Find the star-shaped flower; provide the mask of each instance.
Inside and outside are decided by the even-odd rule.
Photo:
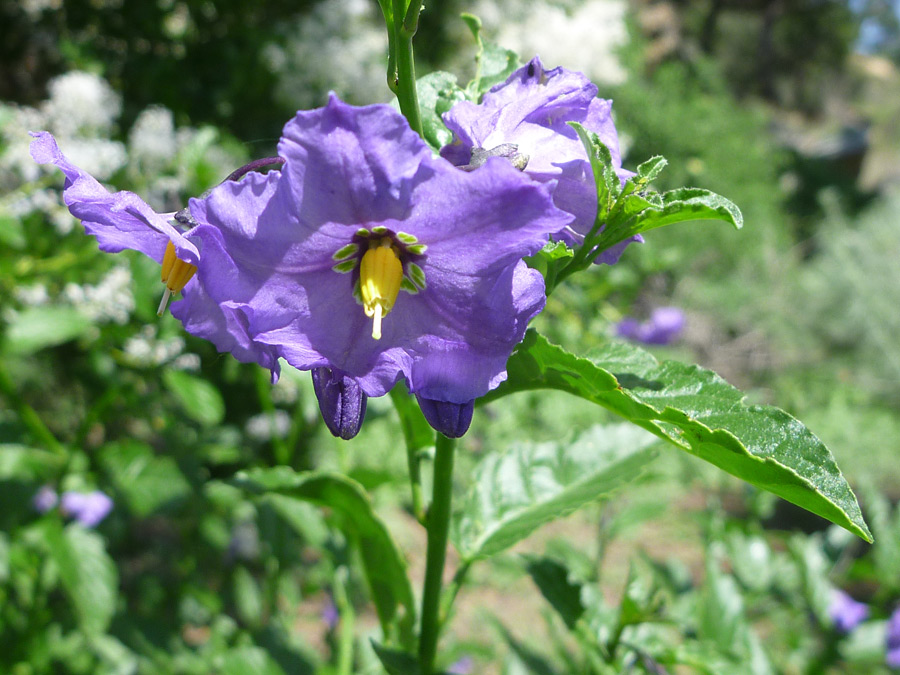
[[[597,135],[610,151],[614,165],[622,183],[635,174],[621,168],[618,137],[611,114],[612,101],[597,98],[598,89],[583,74],[560,68],[545,70],[539,58],[535,58],[485,94],[480,104],[464,101],[457,102],[442,118],[455,137],[454,142],[441,150],[441,155],[458,166],[477,168],[486,156],[497,154],[507,157],[533,179],[552,186],[554,203],[575,218],[553,237],[577,247],[593,226],[597,212],[597,192],[590,164],[584,147],[568,122],[577,122]],[[624,241],[601,253],[595,262],[611,264],[617,262],[624,248],[632,241],[644,241],[639,235]]]
[[[347,439],[359,430],[367,396],[382,396],[404,377],[432,425],[448,435],[461,435],[469,426],[473,401],[506,379],[505,361],[524,334],[528,321],[544,307],[543,277],[521,261],[536,252],[572,217],[554,207],[546,187],[528,179],[502,158],[490,158],[479,171],[466,173],[434,155],[398,112],[386,105],[352,107],[332,96],[326,108],[300,112],[286,127],[277,151],[286,161],[281,171],[225,183],[189,205],[196,220],[216,226],[198,231],[208,270],[216,270],[217,283],[203,283],[214,301],[245,306],[246,333],[254,342],[272,345],[294,367],[313,371],[322,412],[332,432]]]
[[[113,253],[128,249],[140,251],[162,265],[161,278],[166,287],[159,311],[161,315],[171,295],[183,292],[184,299],[174,303],[170,309],[189,332],[212,341],[220,351],[229,351],[242,362],[256,362],[273,371],[273,377],[277,377],[279,367],[275,350],[267,345],[255,344],[239,329],[245,322],[240,306],[213,302],[200,282],[195,277],[198,267],[203,267],[199,250],[197,232],[210,226],[195,222],[182,213],[159,214],[137,195],[128,191],[110,192],[90,175],[69,162],[59,149],[53,136],[47,132],[32,132],[31,155],[40,164],[55,164],[66,176],[63,198],[71,213],[82,221],[87,233],[96,237],[101,250]],[[207,272],[202,276],[209,282],[214,282],[215,272]]]

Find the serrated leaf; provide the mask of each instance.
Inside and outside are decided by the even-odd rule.
[[[144,518],[167,504],[176,502],[190,495],[191,487],[176,463],[170,456],[156,456],[151,447],[137,441],[126,441],[106,444],[100,451],[99,458],[109,477],[123,496],[129,508],[136,516]]]
[[[116,609],[118,577],[114,562],[107,553],[101,536],[75,523],[63,528],[57,519],[47,520],[44,533],[49,555],[56,564],[63,589],[71,602],[81,630],[90,635],[98,635],[105,632]]]
[[[376,655],[389,675],[420,675],[421,671],[418,661],[414,655],[404,652],[387,648],[381,645],[373,639],[369,639]]]
[[[671,361],[658,362],[652,355],[626,342],[610,342],[586,358],[580,358],[551,343],[531,329],[507,363],[508,380],[481,400],[488,402],[517,391],[547,388],[565,391],[602,406],[729,473],[838,524],[869,542],[873,541],[855,497],[828,450],[805,426],[782,410],[770,406],[746,405],[743,394],[710,370]]]
[[[170,369],[163,372],[163,381],[166,387],[176,398],[182,411],[190,418],[205,426],[215,426],[221,423],[224,418],[225,408],[224,401],[218,390],[207,381],[185,372]]]
[[[568,569],[558,561],[548,557],[524,556],[527,562],[526,569],[543,596],[556,611],[570,630],[574,628],[579,618],[584,614],[585,608],[581,601],[582,585],[571,580]]]
[[[418,79],[416,84],[425,140],[433,149],[437,150],[453,141],[453,134],[446,127],[441,116],[451,108],[458,101],[467,100],[466,92],[458,86],[456,76],[450,73],[439,71],[428,74]]]
[[[71,306],[41,306],[28,308],[15,314],[11,319],[7,328],[4,343],[4,350],[7,354],[21,356],[31,354],[45,348],[59,345],[82,336],[92,327],[91,320]]]
[[[489,454],[472,471],[476,479],[469,494],[460,502],[454,523],[454,542],[465,561],[487,557],[503,551],[526,537],[541,525],[565,516],[602,497],[635,478],[656,453],[650,447],[656,441],[649,435],[629,425],[595,427],[573,442],[521,443],[503,452]]]
[[[635,227],[629,228],[629,234],[640,233],[675,223],[696,220],[718,220],[730,223],[738,230],[743,226],[743,218],[740,210],[733,202],[711,191],[699,188],[683,188],[662,193],[662,206],[649,209],[640,213]]]
[[[505,81],[520,65],[518,55],[511,50],[506,49],[490,41],[484,40],[481,34],[482,24],[480,19],[473,15],[465,13],[460,16],[472,33],[478,46],[478,51],[476,55],[476,74],[473,80],[466,86],[466,92],[469,99],[478,102],[483,94],[495,85]]]
[[[238,475],[232,482],[245,490],[258,494],[278,494],[328,507],[341,519],[344,532],[356,539],[377,612],[385,634],[390,635],[393,622],[399,625],[401,642],[406,647],[411,645],[415,612],[412,590],[407,576],[405,561],[382,520],[378,517],[368,496],[359,484],[342,475],[322,472],[295,472],[287,466],[265,469],[257,469]]]
[[[654,156],[639,165],[637,169],[637,182],[642,185],[646,185],[653,181],[662,171],[667,166],[668,162],[663,156]]]
[[[598,205],[597,219],[601,222],[605,222],[607,215],[621,191],[621,184],[612,161],[612,155],[608,147],[602,142],[597,134],[584,128],[581,124],[574,122],[567,123],[575,130],[586,151],[592,170],[597,189]]]

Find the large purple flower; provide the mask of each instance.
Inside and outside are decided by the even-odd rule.
[[[598,89],[583,74],[560,68],[546,70],[536,56],[532,61],[512,74],[507,81],[492,88],[478,105],[467,101],[457,102],[442,118],[455,137],[454,143],[441,149],[442,156],[459,166],[479,164],[485,154],[512,154],[517,165],[525,164],[524,172],[535,180],[553,185],[553,200],[558,207],[574,216],[574,220],[553,236],[573,246],[579,245],[593,226],[597,212],[597,194],[591,167],[584,147],[568,122],[577,122],[596,134],[609,149],[619,177],[623,182],[635,174],[621,168],[618,138],[611,114],[611,101],[597,98]],[[639,235],[615,245],[598,256],[595,262],[615,264],[629,242],[643,240]]]
[[[198,268],[205,268],[200,256],[198,231],[210,226],[194,222],[180,223],[175,213],[161,214],[156,212],[136,194],[126,191],[111,193],[90,175],[69,162],[59,149],[53,136],[47,132],[32,133],[31,155],[39,164],[52,163],[62,171],[66,178],[63,198],[71,213],[83,222],[86,232],[96,237],[101,250],[113,253],[128,249],[140,251],[162,265],[162,280],[166,285],[160,314],[171,295],[183,292],[184,299],[174,303],[170,309],[189,332],[212,341],[220,351],[228,351],[243,362],[256,362],[273,371],[273,377],[277,377],[278,367],[276,350],[270,346],[253,343],[242,329],[247,322],[239,305],[211,301],[203,285],[194,276]],[[214,283],[214,275],[202,274],[207,283]]]
[[[286,160],[282,171],[222,184],[204,198],[191,200],[190,209],[196,220],[217,226],[199,232],[208,269],[218,283],[204,284],[215,301],[246,306],[246,334],[257,342],[272,345],[295,368],[314,371],[321,409],[332,432],[347,439],[358,431],[367,396],[382,396],[404,377],[432,425],[451,436],[463,434],[471,418],[472,401],[505,380],[505,361],[523,336],[528,321],[544,307],[543,278],[521,260],[534,253],[571,217],[554,207],[545,187],[527,179],[500,157],[488,160],[481,171],[467,173],[434,156],[398,112],[386,105],[352,107],[332,96],[326,108],[300,112],[286,126],[277,151]]]

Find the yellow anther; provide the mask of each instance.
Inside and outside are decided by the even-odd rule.
[[[368,251],[364,254],[360,264],[360,290],[366,316],[373,318],[372,337],[377,340],[381,338],[381,321],[391,310],[398,295],[403,277],[403,266],[389,237],[384,237],[378,242],[372,242]]]
[[[162,264],[161,281],[166,284],[166,289],[158,309],[158,316],[162,315],[171,296],[181,291],[197,270],[196,266],[181,260],[177,258],[174,245],[170,240],[167,245]]]

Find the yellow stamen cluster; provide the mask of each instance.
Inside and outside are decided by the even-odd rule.
[[[370,241],[370,247],[363,256],[360,265],[360,291],[366,316],[373,318],[372,337],[377,340],[381,338],[381,325],[383,317],[389,313],[397,298],[403,278],[403,266],[390,237],[385,237],[378,241]]]
[[[167,286],[157,312],[158,316],[162,315],[171,296],[181,291],[197,270],[196,266],[181,260],[177,258],[174,245],[170,240],[167,245],[162,264],[161,280]]]

